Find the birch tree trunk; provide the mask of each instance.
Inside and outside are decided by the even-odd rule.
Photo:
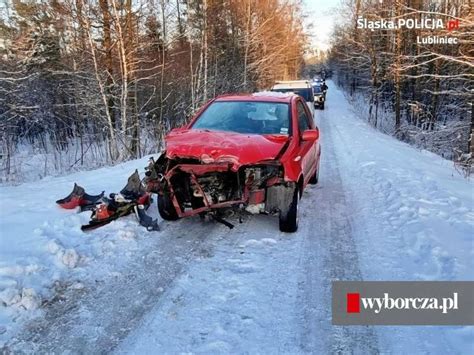
[[[129,128],[127,104],[129,96],[129,65],[124,40],[124,31],[122,27],[121,19],[117,7],[116,0],[111,0],[114,14],[114,21],[117,32],[118,41],[117,42],[119,54],[121,73],[121,81],[120,104],[121,126],[121,137],[123,144],[121,154],[125,154],[125,150],[129,151],[128,144],[128,134]]]
[[[92,36],[91,31],[90,21],[86,19],[87,32],[90,50],[91,50],[92,61],[94,66],[94,71],[96,79],[105,109],[106,117],[109,133],[109,140],[108,144],[109,148],[109,155],[112,162],[116,161],[119,157],[117,146],[117,142],[114,125],[112,119],[109,109],[109,103],[107,93],[101,78],[100,75],[95,46]]]
[[[204,69],[203,98],[203,102],[207,101],[208,97],[208,26],[207,24],[208,0],[204,0],[204,30],[203,28],[204,36],[203,48],[204,56]]]
[[[107,104],[107,108],[108,114],[110,118],[112,126],[115,130],[116,126],[115,107],[114,98],[112,94],[113,78],[113,65],[112,52],[111,29],[111,23],[108,0],[99,0],[99,5],[101,10],[103,23],[103,43],[105,54],[105,67],[106,71],[105,88],[105,92]]]

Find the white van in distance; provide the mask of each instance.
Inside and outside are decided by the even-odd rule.
[[[286,93],[294,93],[299,95],[303,97],[305,101],[313,116],[314,116],[314,98],[313,89],[310,81],[304,80],[295,80],[293,81],[277,81],[272,88],[271,91]]]

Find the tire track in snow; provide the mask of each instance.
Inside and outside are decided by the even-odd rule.
[[[213,240],[223,233],[225,227],[214,223],[199,223],[196,217],[173,223],[166,223],[162,231],[151,237],[156,239],[152,244],[153,250],[144,250],[116,276],[94,285],[86,285],[85,291],[67,290],[62,299],[46,307],[45,315],[28,323],[21,334],[10,342],[3,350],[16,352],[21,351],[47,353],[100,353],[109,352],[116,347],[127,334],[138,325],[144,316],[163,298],[175,279],[184,272],[193,259],[211,257]]]
[[[227,231],[213,250],[213,257],[192,264],[170,291],[165,300],[156,307],[142,324],[131,333],[117,349],[117,354],[140,353],[225,353],[238,354],[242,353],[297,354],[302,352],[299,346],[299,325],[301,321],[297,312],[296,301],[298,290],[297,279],[303,270],[298,269],[297,261],[301,248],[301,237],[297,234],[286,234],[278,231],[278,218],[269,216],[245,216],[243,223]],[[237,218],[229,218],[229,221],[238,223]]]
[[[303,317],[305,326],[302,330],[301,345],[304,352],[312,352],[316,350],[325,353],[363,353],[370,354],[379,353],[377,336],[373,328],[364,326],[355,326],[347,327],[331,325],[331,281],[338,280],[362,280],[356,243],[352,232],[351,209],[346,199],[339,169],[338,158],[335,153],[334,144],[336,144],[331,131],[331,119],[338,119],[331,115],[331,110],[329,104],[326,111],[318,111],[322,140],[322,156],[320,180],[316,193],[307,202],[303,197],[302,204],[303,209],[309,210],[307,206],[311,206],[311,217],[305,219],[300,231],[304,237],[303,249],[300,262],[306,273],[300,281],[300,302],[303,306]],[[333,91],[338,89],[332,86]]]

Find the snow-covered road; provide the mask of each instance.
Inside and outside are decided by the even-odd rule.
[[[322,137],[322,165],[319,185],[306,189],[301,204],[300,228],[296,234],[279,233],[277,217],[248,216],[231,231],[222,225],[193,218],[161,223],[162,231],[148,233],[130,216],[88,234],[81,233],[78,226],[89,217],[55,209],[54,200],[68,193],[74,181],[80,182],[92,193],[100,192],[102,187],[114,192],[121,188],[128,174],[145,166],[146,159],[99,170],[12,187],[1,187],[0,316],[2,339],[10,350],[93,353],[115,351],[119,353],[303,353],[307,352],[330,353],[400,353],[461,353],[473,348],[473,327],[341,327],[331,325],[331,280],[474,280],[473,209],[473,184],[455,172],[451,163],[431,153],[421,152],[376,131],[355,117],[343,93],[330,83],[326,111],[315,111]],[[31,288],[38,294],[31,299],[44,303],[39,309],[24,310],[29,297],[22,297],[22,290]],[[45,210],[30,206],[30,201],[42,201]],[[158,215],[154,206],[150,213]]]

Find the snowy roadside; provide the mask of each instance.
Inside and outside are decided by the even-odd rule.
[[[148,239],[156,237],[156,233],[149,233],[139,226],[133,215],[122,219],[91,233],[83,233],[80,229],[80,225],[86,223],[90,216],[89,212],[78,214],[74,211],[62,210],[55,204],[55,200],[68,195],[75,181],[84,187],[88,192],[94,194],[106,189],[106,193],[119,191],[126,183],[128,177],[135,169],[144,170],[148,157],[118,165],[87,172],[82,172],[62,177],[48,178],[32,183],[27,183],[17,186],[0,186],[0,346],[16,332],[19,326],[32,317],[41,315],[41,305],[57,301],[67,289],[81,290],[86,282],[93,282],[115,274],[136,253],[141,253],[146,246]],[[156,206],[151,206],[151,214],[157,215]]]
[[[330,135],[339,162],[340,172],[348,203],[352,207],[353,231],[356,242],[361,270],[365,280],[474,280],[474,182],[466,179],[454,168],[453,163],[427,151],[421,151],[375,130],[365,122],[356,118],[353,110],[341,91],[332,89],[327,112],[320,112],[323,134]],[[474,346],[474,327],[378,327],[378,333],[390,351],[399,352],[409,349],[420,349],[420,340],[423,339],[423,348],[430,353],[445,349],[460,353]]]

